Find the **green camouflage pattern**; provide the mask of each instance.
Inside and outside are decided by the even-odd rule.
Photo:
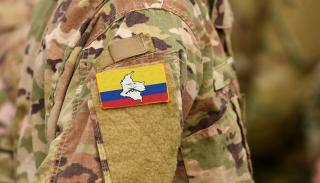
[[[12,0],[4,0],[0,2],[0,81],[0,182],[8,183],[9,182],[13,182],[14,172],[13,153],[14,149],[13,145],[14,133],[14,125],[13,120],[16,108],[16,95],[18,92],[18,83],[20,72],[25,44],[27,40],[27,36],[31,17],[31,12],[34,2],[31,0],[22,1]]]
[[[113,110],[107,117],[97,101],[95,74],[107,67],[118,67],[138,63],[144,65],[159,57],[167,62],[170,71],[171,85],[175,88],[173,101],[166,105],[175,106],[175,112],[180,120],[175,121],[181,132],[181,139],[174,139],[180,143],[173,152],[174,156],[168,157],[168,162],[174,159],[177,171],[169,171],[167,179],[162,180],[159,174],[157,182],[224,183],[237,182],[241,183],[252,182],[250,155],[246,139],[246,133],[243,125],[242,100],[237,81],[232,65],[233,61],[230,52],[229,31],[232,21],[230,8],[226,0],[218,0],[214,3],[210,1],[190,0],[73,0],[40,0],[36,9],[22,68],[23,72],[19,86],[18,104],[15,125],[17,127],[16,182],[53,182],[94,182],[117,183],[127,179],[113,172],[112,159],[108,159],[110,152],[108,138],[112,132],[106,131],[104,117],[111,119],[118,113],[120,119],[128,114]],[[141,33],[150,36],[156,51],[114,64],[107,47],[114,40],[128,38]],[[161,104],[152,104],[135,110],[144,113],[153,108],[157,108]],[[135,114],[135,122],[147,122],[149,118]],[[132,178],[128,182],[135,182],[135,177],[131,167],[126,167]],[[167,111],[163,111],[162,118],[166,119]],[[130,159],[120,160],[125,162]],[[149,172],[145,172],[147,177]]]

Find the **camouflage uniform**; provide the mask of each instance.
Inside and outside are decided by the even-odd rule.
[[[21,64],[23,56],[24,44],[27,38],[28,26],[31,19],[31,10],[34,2],[30,0],[23,1],[11,0],[4,0],[0,2],[0,80],[0,182],[12,182],[14,169],[13,160],[13,135],[12,131],[13,125],[13,119],[15,111],[15,107],[17,88]]]
[[[252,182],[249,151],[245,138],[239,91],[235,74],[232,68],[232,60],[225,51],[224,38],[220,38],[210,18],[208,9],[212,10],[214,20],[219,20],[216,25],[224,25],[224,11],[228,9],[224,1],[218,0],[212,9],[206,3],[199,0],[106,0],[42,0],[37,7],[23,66],[24,73],[19,88],[23,92],[18,98],[18,110],[15,123],[20,127],[17,145],[17,182],[62,182],[151,183],[170,182],[179,183],[190,182],[194,183],[217,182],[221,183],[240,182]],[[115,109],[102,109],[96,82],[96,74],[101,74],[118,69],[151,66],[160,63],[166,71],[167,83],[170,98],[170,102]]]

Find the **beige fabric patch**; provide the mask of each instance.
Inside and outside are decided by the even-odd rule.
[[[171,183],[175,174],[177,159],[177,154],[180,143],[181,130],[180,125],[180,115],[176,97],[176,86],[174,81],[169,64],[165,64],[169,80],[168,87],[170,93],[172,93],[171,98],[171,102],[162,104],[155,104],[130,108],[124,108],[107,110],[103,110],[100,106],[99,95],[95,86],[93,90],[94,102],[99,122],[101,127],[103,139],[110,170],[111,179],[113,183]]]
[[[114,62],[118,62],[124,59],[139,55],[146,53],[155,51],[155,50],[151,37],[148,35],[143,34],[139,34],[132,37],[112,41],[108,47],[110,54],[114,61]]]

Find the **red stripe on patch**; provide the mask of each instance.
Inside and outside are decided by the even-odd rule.
[[[117,100],[102,102],[102,107],[105,108],[115,108],[128,107],[142,105],[157,103],[163,102],[167,102],[169,101],[169,97],[168,93],[163,93],[161,94],[156,94],[144,96],[142,98],[142,102],[133,100],[134,99],[129,98]]]

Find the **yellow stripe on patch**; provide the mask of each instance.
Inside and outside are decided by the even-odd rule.
[[[150,85],[162,83],[166,83],[167,81],[166,80],[165,69],[163,64],[155,64],[151,65],[143,66],[129,68],[113,69],[104,71],[96,75],[99,92],[102,92],[116,90],[122,89],[120,81],[129,73],[134,72],[133,77],[134,75],[133,79],[136,81],[144,82],[145,85]]]

